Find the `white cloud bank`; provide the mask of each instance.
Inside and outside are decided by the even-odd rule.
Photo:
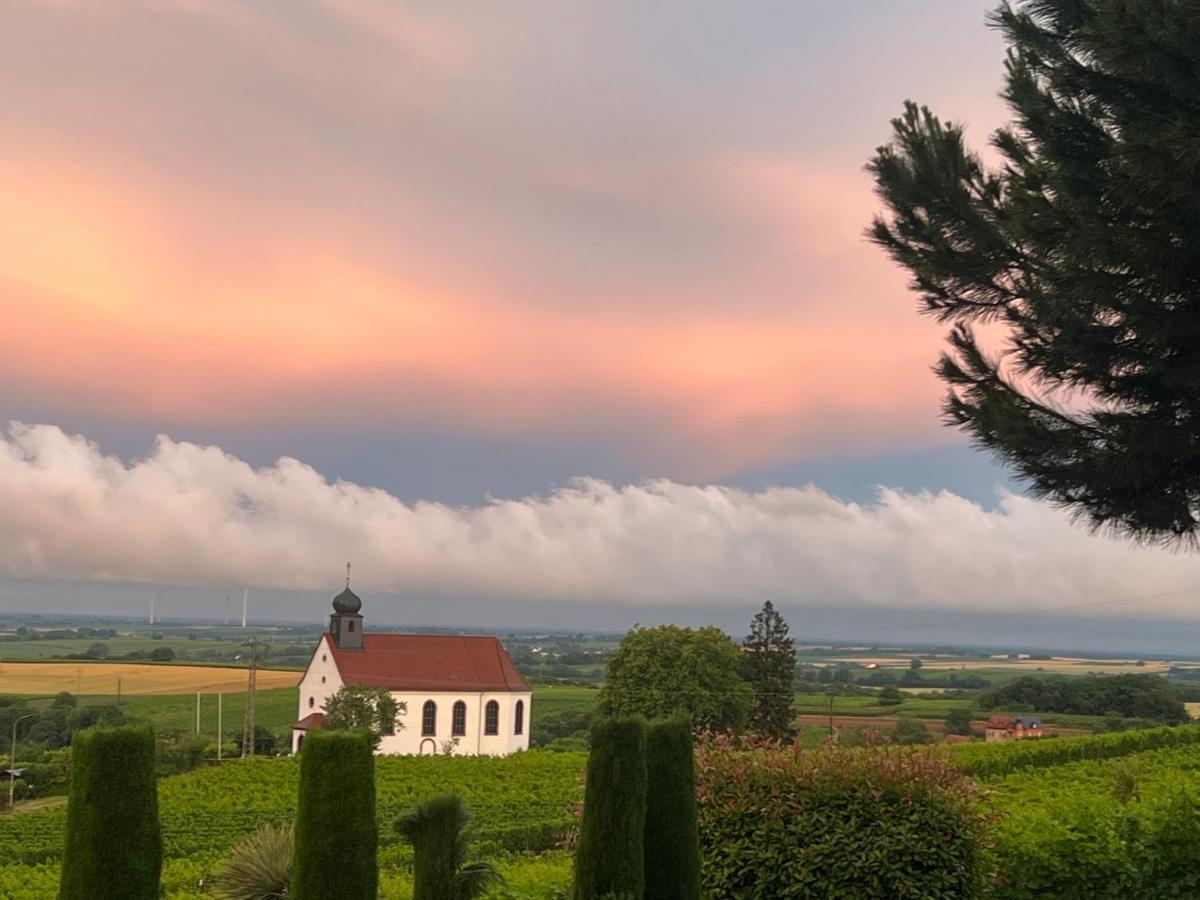
[[[996,612],[1046,608],[1191,589],[1197,585],[1195,556],[1129,546],[1089,534],[1044,503],[1008,494],[990,511],[953,494],[907,494],[882,488],[874,505],[849,504],[813,487],[772,489],[751,493],[720,486],[690,486],[663,480],[625,487],[584,479],[549,495],[462,509],[438,503],[406,504],[388,493],[344,482],[330,484],[315,470],[291,458],[259,470],[219,449],[159,438],[150,456],[129,463],[102,453],[93,443],[52,426],[13,424],[0,438],[0,575],[13,577],[275,587],[326,591],[336,587],[345,559],[353,560],[356,584],[369,591],[510,599],[694,606],[754,606],[766,599],[793,606],[875,606]],[[1200,596],[1193,593],[1109,607],[1112,613],[1189,617]]]

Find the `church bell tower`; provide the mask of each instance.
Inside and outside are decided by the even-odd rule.
[[[350,588],[350,563],[347,563],[346,584],[344,590],[335,597],[332,602],[334,612],[330,617],[329,632],[335,645],[341,650],[363,650],[362,617],[359,613],[361,606],[361,600]]]

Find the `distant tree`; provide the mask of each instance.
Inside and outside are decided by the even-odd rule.
[[[900,717],[891,732],[892,741],[899,744],[920,744],[927,743],[932,740],[932,736],[927,726],[922,720],[909,717]]]
[[[898,705],[904,702],[904,694],[897,687],[888,685],[879,692],[879,697],[878,702],[882,705]]]
[[[86,652],[87,656],[97,659],[105,659],[109,654],[109,648],[106,643],[98,642],[91,643]]]
[[[69,692],[64,691],[56,694],[51,704],[52,708],[62,707],[63,708],[75,708],[77,705],[77,698]]]
[[[150,659],[154,661],[163,661],[167,662],[172,661],[176,658],[176,652],[170,647],[159,647],[153,649],[150,655]]]
[[[754,706],[754,692],[741,674],[741,648],[715,626],[695,629],[667,625],[651,628],[634,627],[625,637],[608,663],[606,679],[599,696],[599,711],[606,716],[621,717],[640,715],[649,718],[666,718],[682,711],[699,726],[719,730],[738,730],[744,726]]]
[[[361,685],[350,685],[340,688],[326,703],[324,728],[328,730],[348,730],[363,729],[369,733],[373,749],[377,748],[382,737],[404,727],[397,718],[407,711],[406,704],[396,701],[385,688],[372,688]]]
[[[944,418],[1015,469],[1035,494],[1048,497],[1096,526],[1144,540],[1195,542],[1200,521],[1200,232],[1195,99],[1200,95],[1200,62],[1195,3],[1178,0],[1040,0],[1002,5],[992,18],[1009,45],[1004,94],[1016,122],[991,137],[1001,165],[993,169],[964,147],[963,129],[910,102],[894,125],[893,139],[868,164],[891,214],[875,220],[871,237],[909,272],[926,312],[955,326],[937,371],[949,387]],[[1000,352],[988,352],[971,325],[999,325],[1008,336]]]
[[[910,671],[916,672],[921,670],[923,666],[922,660],[918,657],[913,657],[910,661],[909,667]]]
[[[786,737],[792,730],[792,709],[796,655],[793,639],[789,635],[788,624],[768,599],[753,618],[749,633],[743,642],[742,675],[754,690],[755,704],[750,717],[750,727],[763,734],[778,738]]]
[[[949,710],[945,721],[945,729],[948,734],[970,735],[972,718],[971,710],[967,708],[956,707]]]
[[[254,755],[265,756],[274,756],[278,750],[279,740],[275,733],[264,726],[256,724],[253,737],[254,745],[253,751]],[[244,741],[244,734],[239,731],[234,741],[237,754],[241,754]]]

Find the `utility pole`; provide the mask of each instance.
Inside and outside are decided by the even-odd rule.
[[[245,711],[245,719],[242,752],[243,758],[254,754],[255,706],[257,657],[258,648],[265,645],[255,637],[241,645],[250,649],[251,658],[248,679],[248,687]]]
[[[121,677],[117,677],[117,687],[116,704],[118,707],[121,705],[122,681]]]
[[[200,691],[196,691],[196,698],[195,721],[195,732],[199,735],[201,724],[201,696]]]
[[[218,693],[217,726],[217,762],[220,763],[222,758],[222,742],[223,738],[222,727],[222,707],[223,693]]]
[[[13,721],[12,740],[12,751],[9,764],[10,783],[9,796],[9,810],[11,814],[14,810],[14,800],[15,790],[16,768],[17,728],[20,721],[26,718],[36,717],[36,714],[30,713],[18,717]]]

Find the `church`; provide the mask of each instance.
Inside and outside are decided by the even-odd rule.
[[[404,707],[395,728],[384,733],[377,754],[410,754],[505,755],[528,749],[532,690],[517,670],[498,638],[485,636],[392,634],[364,632],[361,599],[350,589],[348,576],[345,589],[333,599],[333,613],[300,683],[298,721],[293,725],[292,752],[298,752],[309,729],[323,727],[325,702],[343,686],[384,687]]]

